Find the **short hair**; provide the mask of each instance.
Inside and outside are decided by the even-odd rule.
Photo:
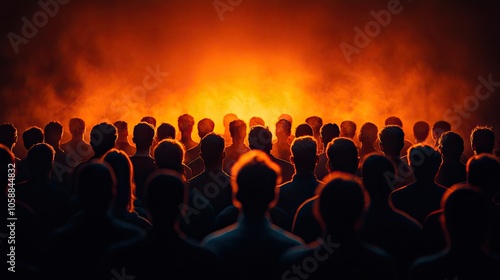
[[[359,139],[361,143],[372,144],[377,140],[378,134],[378,127],[374,124],[370,122],[366,122],[361,126],[359,135]]]
[[[428,145],[422,144],[416,144],[409,148],[408,153],[408,161],[413,170],[416,179],[423,178],[435,177],[442,162],[441,155],[432,147]]]
[[[393,162],[383,155],[372,153],[364,158],[362,165],[363,183],[371,198],[377,197],[378,198],[386,199],[390,194],[393,190],[388,181],[386,175],[391,174],[395,177],[397,172],[397,168]]]
[[[160,141],[164,139],[175,139],[176,130],[174,126],[168,123],[162,123],[157,129],[157,135],[158,141]]]
[[[141,122],[146,122],[150,124],[155,128],[156,127],[156,123],[157,123],[155,118],[151,116],[146,116],[141,119]]]
[[[298,125],[295,130],[295,137],[308,136],[313,136],[314,134],[312,127],[308,124],[307,123],[303,123],[303,124]]]
[[[27,158],[29,169],[30,167],[31,172],[43,173],[48,172],[52,169],[52,165],[54,161],[55,151],[53,147],[48,144],[44,143],[38,143],[29,149]]]
[[[278,134],[278,130],[281,129],[286,136],[290,136],[291,134],[291,129],[292,125],[288,120],[284,119],[281,119],[277,121],[276,126],[276,134]]]
[[[484,192],[489,195],[493,194],[498,190],[498,186],[500,182],[500,163],[499,159],[490,154],[484,153],[483,154],[475,155],[470,158],[467,163],[467,181],[472,185],[480,188]]]
[[[246,124],[243,120],[239,119],[238,119],[231,121],[229,124],[229,129],[231,137],[239,137],[244,138],[246,134]]]
[[[115,126],[106,122],[102,122],[94,126],[91,131],[90,136],[90,144],[94,150],[95,154],[102,154],[102,155],[114,147],[117,137],[117,131]]]
[[[442,154],[444,158],[455,161],[459,161],[464,150],[464,142],[461,136],[454,132],[449,131],[443,133],[439,139],[438,143],[438,148]]]
[[[395,116],[391,116],[387,118],[386,118],[385,122],[385,126],[390,125],[397,125],[401,127],[402,129],[403,125],[402,121],[399,117]]]
[[[271,151],[272,147],[272,132],[266,127],[258,125],[251,127],[248,137],[249,147],[252,150],[260,150],[265,152],[268,153]]]
[[[143,148],[151,146],[153,141],[154,135],[154,126],[146,122],[141,122],[134,126],[133,135],[133,141],[136,145],[139,148]]]
[[[342,121],[340,125],[340,136],[350,138],[352,139],[355,136],[357,127],[355,122],[350,120],[344,120],[346,121]]]
[[[24,131],[22,135],[24,146],[28,151],[32,146],[36,144],[41,143],[44,141],[44,136],[43,131],[40,127],[34,126],[32,126]]]
[[[485,126],[476,126],[472,131],[470,137],[470,141],[473,148],[476,154],[484,153],[488,153],[492,154],[493,152],[495,141],[495,136],[493,131],[491,127]]]
[[[180,173],[184,173],[184,168],[182,163],[184,159],[185,150],[182,144],[178,140],[172,139],[165,139],[160,141],[154,152],[154,157],[157,167],[161,169],[171,169],[176,171]]]
[[[316,165],[317,157],[317,141],[313,137],[309,136],[302,136],[294,139],[291,145],[291,152],[294,159],[294,164],[297,170],[305,170],[313,172]]]
[[[251,127],[255,125],[260,125],[265,126],[265,121],[260,117],[254,116],[250,118],[249,123],[249,127]]]
[[[192,130],[193,127],[195,123],[194,119],[191,115],[187,114],[184,114],[178,117],[178,127],[181,133],[184,132]]]
[[[117,129],[117,132],[120,133],[120,132],[128,130],[128,123],[125,121],[119,120],[115,122],[114,125]]]
[[[430,128],[429,124],[427,122],[423,121],[419,121],[415,123],[413,127],[413,132],[414,136],[417,141],[422,142],[426,140],[429,134]]]
[[[225,148],[225,139],[221,136],[212,132],[203,137],[200,142],[200,148],[201,156],[206,166],[214,163],[221,158]]]
[[[392,155],[400,155],[401,150],[404,146],[404,131],[400,126],[396,125],[388,125],[383,128],[379,133],[380,146],[382,146],[384,153]]]
[[[442,133],[446,132],[451,130],[451,124],[448,122],[443,120],[439,120],[434,123],[432,127],[433,137],[435,137],[435,140],[438,140]]]
[[[321,135],[324,145],[326,145],[330,142],[335,138],[340,136],[340,129],[338,125],[333,123],[328,123],[323,125],[320,131]]]
[[[79,118],[71,118],[69,121],[69,128],[70,134],[78,136],[83,134],[85,131],[85,122],[83,119]]]
[[[60,122],[56,121],[52,121],[48,123],[47,123],[44,129],[44,131],[45,141],[50,144],[54,141],[60,141],[62,137],[63,131],[63,126]]]
[[[197,126],[199,134],[200,137],[202,138],[209,133],[214,131],[215,124],[212,119],[206,118],[204,118],[199,121]]]
[[[314,134],[316,134],[320,133],[320,130],[323,124],[323,121],[321,117],[317,116],[311,116],[306,118],[306,123],[310,125],[313,130]]]
[[[0,144],[4,144],[6,146],[10,149],[11,149],[13,145],[17,142],[17,130],[15,126],[13,124],[9,123],[5,123],[5,124],[0,125]]]
[[[331,172],[336,171],[340,171],[345,172],[351,174],[355,174],[358,168],[359,160],[358,150],[354,143],[351,139],[343,137],[339,137],[333,139],[327,146],[327,151],[326,153],[328,161],[328,165]]]
[[[229,113],[225,115],[224,115],[223,119],[223,123],[225,127],[228,126],[229,126],[230,122],[234,121],[234,120],[238,119],[237,115],[233,113]]]

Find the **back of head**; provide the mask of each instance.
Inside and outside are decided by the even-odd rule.
[[[362,215],[369,203],[369,199],[365,193],[361,185],[354,180],[349,174],[345,174],[341,172],[335,172],[328,175],[318,187],[316,191],[319,197],[314,206],[314,213],[316,218],[324,228],[331,233],[344,233],[354,230]]]
[[[320,130],[323,125],[323,121],[321,117],[315,116],[311,116],[307,118],[306,119],[306,123],[310,125],[313,130],[314,135],[318,135],[320,132]]]
[[[326,153],[328,160],[328,165],[330,172],[336,171],[340,171],[348,173],[354,175],[357,171],[359,160],[358,150],[354,143],[351,139],[343,137],[339,137],[334,139],[328,144]]]
[[[44,141],[44,137],[43,130],[40,128],[36,126],[32,126],[24,131],[22,135],[24,146],[28,151],[32,146],[36,144],[41,143]]]
[[[133,135],[133,141],[136,145],[138,149],[141,149],[148,148],[152,145],[154,136],[154,127],[150,124],[146,122],[141,122],[134,126]]]
[[[291,134],[291,129],[292,125],[291,124],[288,120],[284,119],[280,119],[276,124],[276,136],[279,138],[283,137],[284,138],[288,138]]]
[[[295,137],[308,136],[314,136],[314,133],[312,128],[309,124],[305,123],[298,125],[295,130]]]
[[[47,124],[44,129],[45,142],[53,146],[60,142],[61,139],[63,134],[63,127],[61,123],[57,121],[52,121]]]
[[[88,213],[104,214],[111,208],[116,192],[116,180],[111,168],[107,163],[92,162],[85,166],[84,166],[79,174],[78,179],[77,194],[82,204],[83,209]]]
[[[120,134],[128,132],[128,123],[126,121],[118,120],[113,124],[117,129],[118,134]]]
[[[464,142],[461,136],[454,132],[449,131],[443,133],[439,139],[438,144],[438,148],[442,154],[444,159],[452,161],[459,161],[464,150]]]
[[[69,130],[71,135],[76,136],[82,136],[85,132],[85,123],[83,119],[79,118],[71,118],[69,121]]]
[[[379,133],[380,146],[384,153],[391,156],[399,156],[402,148],[404,147],[404,133],[401,127],[396,125],[388,125],[383,128]]]
[[[487,153],[492,154],[493,152],[495,141],[495,136],[493,131],[491,127],[483,126],[476,126],[471,133],[470,139],[472,148],[476,154]]]
[[[184,114],[178,117],[178,127],[180,132],[183,133],[187,133],[192,132],[193,127],[195,123],[194,119],[191,115],[187,114]]]
[[[123,151],[112,149],[104,155],[104,162],[108,163],[112,169],[115,175],[116,179],[116,190],[117,190],[115,207],[119,209],[125,209],[131,212],[134,208],[134,203],[135,185],[133,181],[133,166],[127,154]]]
[[[233,121],[237,119],[238,119],[237,115],[232,113],[227,113],[229,114],[224,115],[223,120],[224,127],[228,129],[229,128],[229,124]]]
[[[271,161],[267,154],[258,150],[252,150],[242,155],[232,167],[231,174],[237,174],[231,178],[234,196],[236,196],[235,205],[242,208],[244,212],[249,215],[261,215],[276,202],[277,198],[276,193],[276,187],[281,181],[281,172],[278,165]]]
[[[417,180],[434,180],[442,161],[441,155],[435,150],[431,146],[422,144],[416,144],[411,147],[408,151],[408,160],[410,165],[413,169],[414,175]]]
[[[200,138],[202,138],[209,133],[213,132],[214,130],[215,125],[213,121],[212,120],[208,118],[204,118],[198,122],[198,134]]]
[[[391,116],[387,118],[386,118],[385,122],[385,126],[392,125],[396,125],[401,127],[402,129],[403,125],[402,121],[399,117],[395,116]]]
[[[223,155],[225,147],[225,141],[223,137],[214,133],[209,133],[201,140],[200,145],[201,158],[202,158],[206,166],[210,166],[221,162]]]
[[[171,169],[176,171],[180,173],[184,172],[182,163],[184,158],[185,151],[183,145],[179,141],[172,139],[165,139],[160,141],[154,152],[154,157],[157,167],[161,169]]]
[[[12,152],[11,152],[9,148],[2,144],[0,144],[0,163],[4,168],[0,171],[1,173],[1,179],[0,177],[2,184],[0,190],[1,192],[0,197],[1,197],[7,194],[7,193],[9,174],[15,174],[12,172],[9,173],[9,164],[14,164],[14,156]]]
[[[330,142],[335,138],[340,136],[340,129],[338,125],[336,124],[330,123],[326,123],[328,124],[323,125],[320,131],[321,135],[324,145],[326,145]]]
[[[266,127],[265,127],[259,125],[252,127],[249,133],[248,138],[249,145],[250,149],[255,150],[259,150],[264,151],[264,152],[269,154],[272,148],[272,134],[270,130]]]
[[[430,130],[430,126],[427,122],[423,121],[419,121],[415,123],[413,127],[413,132],[415,139],[419,142],[424,142],[427,138],[429,134]]]
[[[379,199],[387,199],[392,191],[393,190],[390,183],[388,175],[391,174],[395,178],[397,170],[393,162],[386,157],[382,155],[376,154],[371,154],[364,158],[362,165],[363,181],[364,186],[368,192],[372,200]]]
[[[317,160],[317,142],[313,137],[309,136],[302,136],[294,139],[291,145],[291,151],[293,158],[293,163],[297,172],[314,172]]]
[[[229,124],[229,128],[230,134],[232,138],[240,139],[244,139],[246,134],[246,124],[243,120],[238,119],[231,121]]]
[[[182,175],[172,170],[158,170],[150,176],[145,185],[145,206],[151,216],[152,220],[156,227],[171,226],[174,224],[181,214],[181,205],[187,204],[187,196],[188,188]]]
[[[2,144],[11,149],[17,141],[17,130],[15,126],[13,124],[9,123],[5,123],[5,124],[0,125],[0,144]]]
[[[168,123],[162,123],[157,129],[157,135],[158,141],[160,141],[164,139],[175,139],[175,137],[176,131],[174,126]]]
[[[352,139],[355,137],[357,127],[355,122],[354,122],[350,120],[344,120],[346,121],[342,121],[340,127],[340,136]]]
[[[487,195],[492,196],[499,190],[500,186],[500,163],[499,159],[494,156],[490,154],[483,153],[483,154],[473,156],[468,160],[467,165],[467,181],[472,185],[478,187]]]
[[[40,143],[34,145],[28,152],[27,160],[30,171],[33,175],[48,175],[52,169],[52,165],[54,161],[55,152],[52,146],[48,144],[44,143]]]
[[[141,122],[146,122],[152,125],[154,129],[156,126],[156,119],[154,117],[150,116],[146,116],[141,119]]]
[[[265,122],[262,118],[255,116],[253,117],[251,117],[249,121],[249,127],[255,126],[256,125],[260,125],[265,126]]]
[[[432,127],[432,135],[434,140],[437,141],[441,135],[443,133],[451,130],[451,125],[449,122],[442,120],[435,122]]]
[[[114,147],[117,137],[117,131],[115,126],[105,122],[96,125],[92,128],[90,136],[90,144],[92,147],[96,156],[101,156]]]
[[[377,140],[378,135],[378,129],[376,125],[372,123],[368,122],[364,124],[363,124],[360,129],[359,139],[361,143],[371,145]]]

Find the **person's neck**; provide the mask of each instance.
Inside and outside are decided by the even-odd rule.
[[[283,144],[288,144],[288,137],[282,137],[284,138],[278,137],[277,140],[278,143]]]
[[[244,138],[231,138],[233,139],[232,142],[231,146],[238,147],[244,145]]]
[[[76,142],[83,141],[83,135],[72,135],[71,141]]]
[[[119,135],[116,141],[117,142],[128,142],[128,136],[126,135]]]
[[[148,148],[137,148],[135,155],[136,156],[142,156],[151,157],[150,151],[150,147],[146,147]]]
[[[188,142],[188,143],[193,141],[191,136],[191,132],[187,133],[188,132],[184,133],[181,136],[181,142]]]

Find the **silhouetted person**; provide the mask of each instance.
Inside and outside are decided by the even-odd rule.
[[[401,119],[399,117],[395,116],[391,116],[385,119],[385,126],[392,125],[396,125],[402,128],[403,128],[403,124]],[[412,146],[412,142],[406,139],[404,139],[404,145],[400,153],[400,155],[401,157],[406,156],[408,149]]]
[[[422,230],[418,223],[413,219],[402,212],[396,211],[389,204],[388,199],[392,190],[385,177],[386,172],[397,173],[394,163],[382,155],[378,154],[369,154],[364,160],[362,165],[363,173],[363,185],[366,189],[370,197],[370,205],[363,221],[360,231],[360,235],[362,239],[370,244],[381,248],[388,252],[394,259],[396,263],[398,272],[398,278],[404,279],[412,262],[422,253]]]
[[[434,123],[432,127],[432,138],[434,141],[434,147],[437,147],[439,143],[438,144],[439,138],[440,138],[442,133],[449,131],[451,131],[451,124],[448,122],[443,120],[439,120]]]
[[[13,154],[13,150],[18,140],[17,128],[12,124],[8,123],[5,123],[0,125],[0,144],[2,144],[6,146]],[[19,158],[15,157],[15,161],[18,162]]]
[[[400,188],[393,191],[390,198],[394,207],[406,213],[421,224],[423,224],[426,217],[432,212],[440,208],[440,201],[447,188],[437,185],[434,181],[441,162],[441,155],[430,146],[421,144],[416,144],[410,148],[408,154],[411,167],[414,171],[415,182],[406,186]]]
[[[340,127],[340,137],[343,137],[348,138],[354,141],[356,133],[357,126],[355,122],[348,120],[344,120],[346,121],[342,121]]]
[[[292,164],[286,161],[279,159],[275,157],[271,154],[272,144],[272,134],[270,130],[266,127],[260,126],[254,126],[250,131],[248,137],[249,144],[251,150],[260,150],[266,153],[274,163],[278,164],[281,170],[281,174],[283,182],[287,182],[291,180],[294,173],[294,168]]]
[[[291,116],[291,115],[284,113],[282,114],[278,117],[278,121],[282,119],[284,119],[288,121],[292,124],[293,124],[293,120]]]
[[[284,271],[280,279],[395,279],[395,267],[393,261],[387,253],[360,240],[357,234],[364,212],[369,203],[369,198],[359,183],[352,179],[352,175],[336,172],[326,177],[324,183],[318,187],[318,198],[314,204],[314,217],[321,224],[322,232],[321,236],[314,242],[305,246],[292,248],[285,253],[282,259]]]
[[[464,150],[464,142],[461,136],[453,132],[449,131],[442,134],[439,140],[438,148],[442,156],[442,163],[436,176],[435,180],[438,184],[448,188],[457,183],[466,181],[466,165],[459,161]]]
[[[129,143],[128,137],[129,135],[128,126],[127,122],[119,120],[114,123],[114,125],[117,129],[117,134],[118,132],[117,139],[115,145],[116,149],[124,151],[128,156],[132,156],[136,153],[136,148]]]
[[[145,116],[139,121],[141,122],[145,122],[150,124],[154,127],[152,128],[156,128],[156,124],[157,124],[156,118],[155,118],[152,116]]]
[[[265,122],[262,118],[255,116],[254,116],[250,118],[249,123],[249,128],[250,128],[255,125],[260,125],[265,126]]]
[[[362,160],[366,155],[376,152],[380,152],[374,145],[377,139],[378,135],[378,129],[376,125],[372,123],[368,122],[361,126],[359,136],[359,141],[361,144],[361,146],[359,150],[359,155]]]
[[[71,135],[71,139],[67,142],[61,144],[61,149],[65,151],[69,155],[70,165],[71,167],[75,167],[77,165],[81,162],[89,160],[93,155],[93,150],[90,144],[84,140],[85,128],[85,123],[83,119],[77,118],[71,118],[69,121],[69,131]]]
[[[474,151],[474,155],[477,155],[483,153],[493,154],[494,145],[495,141],[495,136],[492,128],[485,126],[476,126],[471,133],[470,139],[472,150]]]
[[[276,185],[280,182],[280,169],[263,151],[253,150],[241,156],[241,157],[233,167],[232,187],[235,194],[235,203],[241,210],[241,215],[236,224],[207,236],[202,242],[202,246],[214,252],[220,259],[224,268],[224,276],[228,279],[274,279],[281,255],[288,249],[301,244],[300,240],[271,224],[268,219],[268,210],[276,203],[277,195]],[[252,130],[256,128],[262,126],[255,126]]]
[[[167,139],[175,139],[176,131],[176,130],[174,126],[168,123],[163,123],[157,128],[156,137],[156,141],[159,142],[162,140]]]
[[[306,123],[310,125],[313,131],[313,136],[318,144],[317,149],[318,147],[318,154],[319,154],[323,152],[323,144],[322,142],[320,130],[323,125],[323,121],[321,117],[315,116],[311,116],[305,119]]]
[[[230,130],[230,123],[233,121],[238,119],[237,115],[232,113],[227,113],[229,114],[224,115],[223,119],[224,131],[223,137],[224,137],[226,145],[229,146],[231,143],[232,145],[232,138]]]
[[[134,172],[134,178],[136,186],[136,194],[139,199],[143,201],[144,189],[144,185],[149,175],[153,173],[157,169],[155,161],[151,155],[151,147],[153,142],[154,134],[154,128],[151,124],[144,122],[140,122],[134,127],[132,140],[136,146],[136,152],[130,159],[132,163]]]
[[[340,129],[337,124],[329,123],[323,125],[320,131],[323,145],[323,152],[319,156],[318,162],[315,170],[315,174],[318,180],[320,180],[324,177],[329,173],[327,165],[327,160],[326,150],[327,146],[334,138],[339,137],[340,133]]]
[[[355,174],[357,173],[359,162],[358,150],[354,143],[351,139],[343,137],[339,137],[333,139],[327,146],[326,150],[328,159],[327,164],[330,172],[338,171],[350,174],[355,178]],[[292,232],[303,239],[307,244],[317,239],[321,234],[321,227],[314,217],[313,210],[313,206],[318,197],[316,194],[315,196],[302,203],[297,210],[293,221]]]
[[[225,150],[226,154],[223,164],[223,169],[227,174],[231,175],[231,169],[234,164],[239,158],[243,154],[251,150],[250,148],[244,144],[245,139],[246,135],[246,125],[244,121],[237,119],[229,123],[229,130],[232,138],[231,145],[227,146]]]
[[[426,143],[426,141],[429,135],[430,131],[430,126],[427,122],[423,121],[418,121],[414,124],[413,129],[414,143],[418,144],[419,143]]]
[[[279,186],[279,196],[277,206],[285,211],[289,219],[285,229],[291,231],[293,219],[298,208],[303,202],[315,195],[316,188],[320,182],[317,179],[314,173],[315,168],[318,161],[317,150],[317,142],[312,136],[302,136],[293,140],[291,149],[292,153],[291,162],[293,163],[295,170],[292,180]]]
[[[290,145],[289,141],[291,133],[291,123],[285,119],[280,119],[276,124],[276,129],[275,131],[277,139],[273,144],[271,154],[277,158],[287,161],[290,161],[291,152],[290,149]]]
[[[56,121],[52,121],[47,124],[44,129],[44,139],[45,143],[49,144],[54,148],[55,154],[51,178],[53,182],[58,184],[62,186],[67,189],[69,188],[69,182],[71,174],[73,171],[74,162],[71,161],[69,154],[62,150],[60,146],[60,143],[64,132],[62,124]]]
[[[476,189],[471,187],[463,186],[457,188],[453,187],[446,192],[441,203],[444,212],[441,222],[443,230],[446,234],[448,245],[446,249],[436,254],[422,257],[415,261],[409,279],[497,279],[500,274],[500,260],[497,256],[493,256],[484,249],[484,246],[488,230],[488,218],[487,209],[482,194]]]
[[[312,136],[314,135],[312,127],[308,124],[306,123],[302,123],[296,127],[294,135],[295,138],[303,136]]]
[[[194,191],[189,191],[188,205],[182,205],[183,209],[188,209],[181,222],[181,230],[189,237],[198,241],[202,239],[211,232],[215,221],[215,213],[214,209],[208,200],[202,195]],[[184,146],[178,141],[174,139],[166,139],[159,142],[157,149],[155,151],[155,161],[158,169],[165,170],[173,170],[185,176],[184,181],[187,178],[186,173],[190,172],[189,168],[183,164],[184,152],[185,154]]]
[[[404,146],[404,133],[401,127],[397,125],[390,125],[383,128],[379,133],[379,138],[380,142],[379,144],[381,152],[392,161],[396,165],[397,169],[397,174],[393,174],[387,173],[387,178],[391,183],[391,187],[395,189],[405,186],[415,181],[412,168],[408,164],[407,157],[401,157],[400,154]]]
[[[39,143],[43,143],[44,139],[43,131],[40,127],[32,126],[24,131],[22,135],[24,147],[25,147],[27,151],[34,145]],[[31,174],[30,173],[29,166],[27,162],[27,158],[23,158],[25,159],[20,160],[16,167],[16,179],[18,183],[22,182],[30,178]]]
[[[198,122],[197,128],[198,130],[198,135],[200,138],[200,140],[208,134],[214,131],[215,124],[214,123],[211,119],[205,118]],[[200,157],[200,144],[197,144],[196,146],[190,149],[186,150],[186,152],[184,161],[185,165],[190,163],[194,160]]]
[[[188,114],[184,114],[178,117],[178,126],[180,134],[180,141],[184,146],[185,150],[189,150],[199,144],[198,143],[192,140],[192,133],[195,122],[193,117]]]
[[[200,147],[202,163],[204,163],[204,169],[201,174],[194,177],[189,180],[189,189],[206,198],[213,207],[216,215],[217,215],[225,208],[233,205],[232,198],[233,194],[230,184],[230,177],[222,169],[222,163],[225,156],[225,146],[224,139],[222,136],[212,133],[210,133],[201,139]]]

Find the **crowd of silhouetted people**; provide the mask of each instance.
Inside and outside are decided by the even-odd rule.
[[[283,114],[269,127],[262,118],[252,117],[248,123],[233,114],[224,115],[224,134],[214,133],[214,120],[205,117],[197,122],[190,114],[178,116],[178,124],[158,123],[154,117],[146,116],[132,127],[122,119],[112,123],[102,122],[91,127],[89,142],[84,137],[87,128],[84,119],[72,118],[66,126],[57,121],[48,122],[44,128],[33,126],[22,132],[22,142],[28,153],[22,160],[13,153],[18,138],[17,127],[9,123],[0,125],[0,155],[3,180],[0,245],[3,261],[12,246],[7,240],[8,199],[15,195],[15,273],[9,272],[4,260],[4,279],[197,279],[281,279],[285,280],[330,279],[500,279],[500,153],[495,148],[495,136],[491,127],[477,126],[470,132],[470,139],[464,139],[443,119],[431,124],[425,121],[414,122],[411,136],[404,134],[402,120],[395,116],[388,117],[382,127],[370,122],[360,125],[348,119],[340,123],[324,123],[320,116],[312,116],[293,126],[291,115]],[[15,184],[7,171],[8,164],[15,164]],[[63,133],[68,130],[72,139],[61,144]],[[463,153],[467,144],[475,154],[468,156]],[[193,140],[195,124],[200,141]]]

